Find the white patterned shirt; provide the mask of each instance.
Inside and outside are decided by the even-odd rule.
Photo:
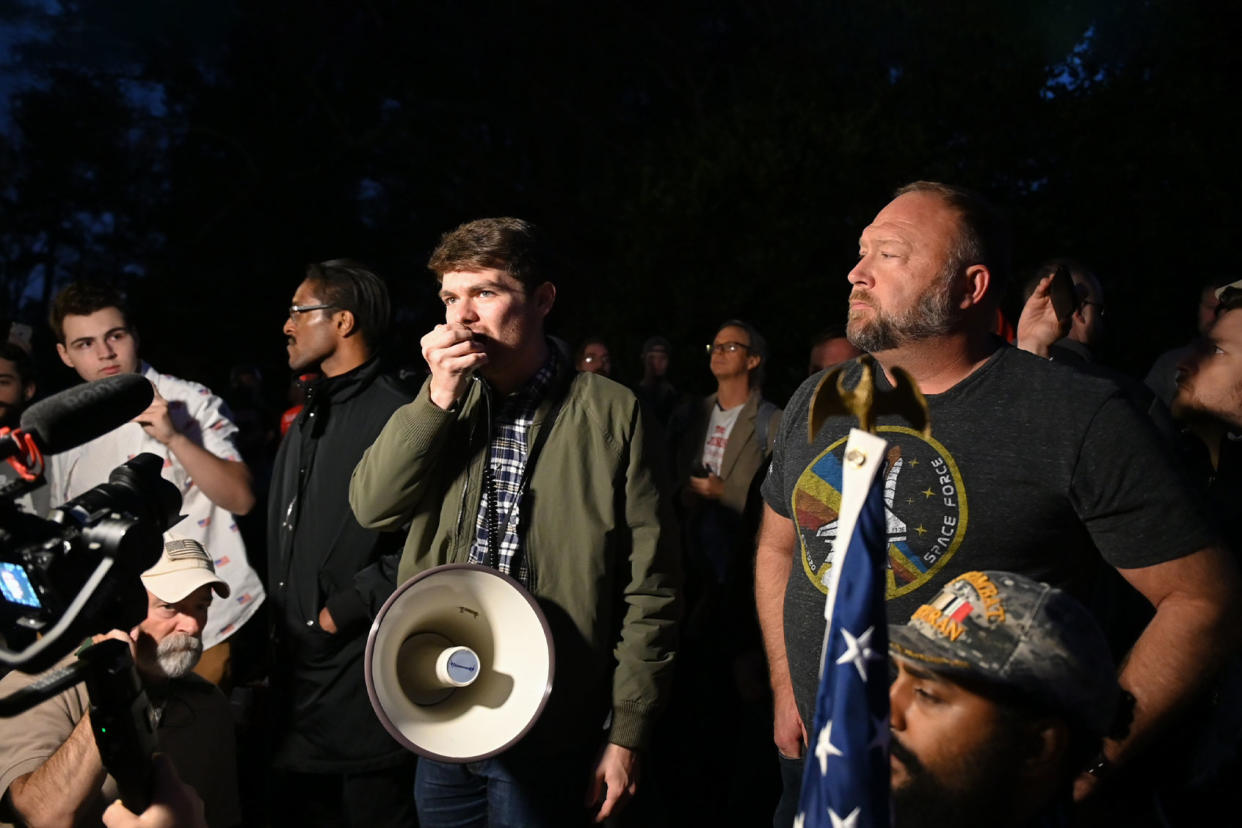
[[[46,474],[52,508],[108,480],[111,470],[145,451],[164,458],[163,477],[174,484],[182,496],[181,521],[169,528],[176,534],[198,540],[214,559],[216,572],[231,588],[229,599],[214,597],[202,636],[204,649],[224,641],[251,617],[266,596],[260,579],[247,560],[246,550],[233,514],[211,502],[187,474],[170,449],[146,433],[139,424],[130,422],[77,448],[48,457]],[[158,372],[143,362],[140,371],[169,403],[169,417],[177,430],[213,454],[227,460],[242,460],[233,438],[238,429],[223,410],[223,401],[203,385]]]

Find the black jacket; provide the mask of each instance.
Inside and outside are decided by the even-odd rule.
[[[375,359],[345,374],[319,380],[309,387],[305,406],[280,446],[273,472],[268,513],[269,599],[272,608],[274,656],[272,677],[279,717],[276,766],[307,772],[352,772],[387,766],[403,760],[408,754],[382,729],[370,705],[364,683],[363,653],[370,621],[393,590],[403,533],[384,534],[361,528],[348,505],[348,487],[353,468],[397,408],[410,401],[412,394],[391,378],[381,374]],[[330,635],[319,626],[318,614],[326,605],[339,631]]]

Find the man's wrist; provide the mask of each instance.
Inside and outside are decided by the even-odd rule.
[[[434,380],[428,387],[428,394],[430,402],[438,408],[445,411],[452,411],[457,404],[460,394],[454,394],[452,390],[448,389],[437,388]]]
[[[1033,342],[1029,340],[1019,339],[1017,342],[1017,347],[1042,358],[1048,359],[1050,352],[1048,346],[1042,342]]]

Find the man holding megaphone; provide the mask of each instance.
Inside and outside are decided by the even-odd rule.
[[[645,428],[637,400],[628,389],[597,374],[576,374],[561,344],[544,336],[544,321],[557,295],[533,227],[517,218],[472,221],[444,235],[428,264],[439,280],[447,318],[420,341],[431,374],[414,401],[398,410],[355,469],[349,499],[362,526],[393,530],[410,525],[398,573],[398,583],[440,564],[485,564],[513,577],[535,597],[551,632],[556,664],[551,696],[534,726],[518,743],[483,761],[421,759],[414,793],[422,826],[450,824],[571,825],[603,820],[620,809],[638,788],[639,760],[668,692],[674,657],[680,578],[678,555],[653,440]]]

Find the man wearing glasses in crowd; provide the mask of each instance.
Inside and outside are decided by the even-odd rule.
[[[781,409],[761,396],[761,386],[766,360],[766,343],[754,326],[739,320],[729,320],[721,326],[707,349],[711,371],[717,382],[717,391],[703,400],[695,412],[678,454],[678,473],[687,493],[686,502],[693,512],[709,504],[718,505],[739,516],[744,512],[754,476],[764,467],[780,422]]]
[[[363,656],[370,622],[392,590],[401,537],[363,529],[348,505],[348,484],[355,465],[394,411],[413,396],[382,371],[378,356],[391,315],[385,283],[363,266],[343,259],[311,265],[293,297],[284,329],[290,369],[296,374],[317,373],[322,376],[308,384],[305,404],[283,440],[274,465],[268,514],[268,578],[274,609],[272,679],[277,713],[274,763],[283,811],[275,821],[285,824],[383,826],[413,825],[413,757],[389,736],[373,714],[364,684]]]
[[[766,361],[766,344],[760,332],[743,320],[729,320],[720,325],[706,353],[717,387],[716,392],[691,404],[686,429],[681,432],[676,458],[687,572],[685,595],[687,607],[682,654],[686,668],[679,672],[669,720],[684,730],[669,743],[679,754],[673,763],[689,788],[718,784],[730,789],[745,787],[728,783],[747,777],[755,757],[762,755],[763,744],[748,744],[748,735],[762,732],[768,706],[755,698],[765,680],[751,596],[751,561],[760,503],[757,490],[781,421],[781,409],[761,396],[761,387]],[[755,720],[755,727],[720,728],[706,723],[725,721],[737,723]],[[722,796],[718,806],[737,819],[739,813]]]

